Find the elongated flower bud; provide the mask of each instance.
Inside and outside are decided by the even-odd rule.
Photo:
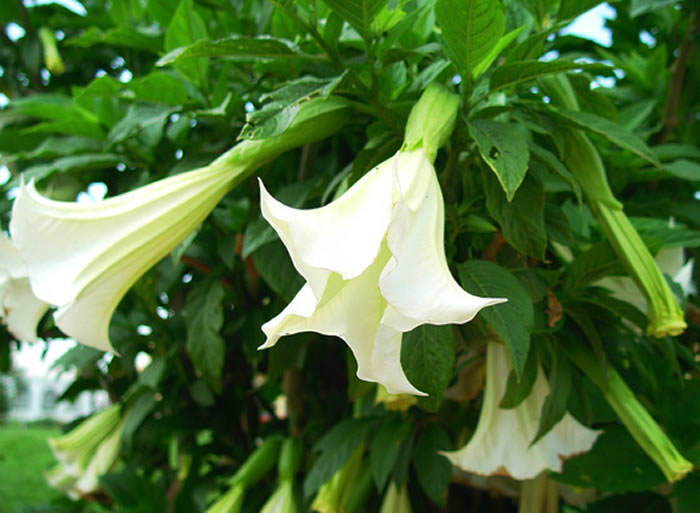
[[[52,30],[46,27],[41,27],[38,32],[38,36],[43,48],[44,62],[50,73],[54,75],[60,75],[65,71],[64,64],[57,47],[56,38]]]
[[[605,168],[598,152],[587,137],[581,130],[562,127],[559,134],[565,145],[564,152],[564,161],[582,188],[606,236],[629,273],[643,292],[647,300],[648,324],[646,334],[661,337],[668,335],[679,335],[687,327],[681,310],[666,281],[648,249],[622,209],[622,205],[616,200],[608,184]],[[579,110],[578,102],[566,77],[562,74],[541,79],[548,93],[555,102],[571,110]]]
[[[661,469],[668,481],[673,482],[680,479],[693,469],[693,465],[681,455],[661,428],[651,416],[614,368],[608,363],[605,367],[578,341],[563,340],[561,346],[567,353],[574,363],[580,367],[600,389],[608,402],[632,436],[646,453]]]

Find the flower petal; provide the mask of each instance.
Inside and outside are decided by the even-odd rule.
[[[387,310],[384,322],[397,330],[408,331],[424,323],[438,324],[463,323],[472,319],[481,308],[502,302],[506,299],[478,297],[465,292],[453,278],[447,266],[444,248],[444,209],[442,196],[433,167],[421,165],[418,171],[423,174],[424,180],[413,179],[413,186],[401,191],[402,198],[397,202],[387,234],[387,241],[393,257],[382,274],[379,284],[383,296],[392,308]]]
[[[47,304],[37,298],[31,290],[26,271],[26,266],[12,240],[4,236],[0,236],[0,318],[14,336],[19,340],[32,342],[37,341],[36,327],[41,318],[48,308]]]
[[[467,445],[458,451],[444,453],[454,465],[466,471],[484,475],[507,475],[520,480],[533,478],[546,469],[561,471],[563,458],[587,451],[592,447],[600,432],[585,427],[568,414],[534,445],[529,445],[537,433],[542,407],[549,392],[549,387],[545,378],[540,370],[530,395],[514,409],[501,409],[498,405],[505,391],[507,379],[512,367],[505,347],[501,343],[489,342],[487,350],[486,384],[482,409],[476,431]]]
[[[12,335],[22,341],[37,342],[36,328],[39,321],[47,310],[49,305],[37,298],[34,294],[26,277],[18,279],[10,279],[5,286],[3,294],[0,315]]]
[[[328,275],[322,271],[331,271],[340,275],[345,279],[357,277],[374,261],[390,220],[392,204],[392,179],[390,159],[365,175],[338,199],[323,207],[304,210],[288,207],[271,196],[260,180],[261,208],[264,217],[273,227],[286,247],[297,270],[309,283],[318,298],[322,292]]]
[[[268,339],[259,349],[270,348],[281,336],[309,331],[342,338],[349,346],[358,364],[357,376],[361,379],[382,384],[392,393],[405,393],[422,394],[409,383],[404,374],[400,364],[401,333],[379,323],[386,304],[380,294],[376,284],[380,273],[389,258],[389,251],[383,244],[376,259],[361,275],[346,281],[339,274],[331,273],[318,301],[309,284],[304,285],[297,295],[282,312],[261,327]]]

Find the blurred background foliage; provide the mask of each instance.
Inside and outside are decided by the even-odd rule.
[[[378,511],[388,482],[407,480],[413,511],[516,511],[518,483],[504,477],[480,478],[453,471],[437,450],[459,448],[470,438],[479,415],[484,342],[494,333],[520,352],[522,370],[528,353],[546,369],[553,392],[540,425],[549,428],[567,409],[585,424],[605,430],[591,452],[569,460],[553,479],[572,488],[562,489],[563,511],[698,511],[700,478],[695,472],[671,486],[629,435],[593,383],[570,364],[567,373],[555,370],[569,360],[557,345],[567,339],[594,346],[617,369],[688,460],[700,464],[700,393],[697,295],[682,300],[689,328],[679,337],[648,338],[630,325],[646,326],[642,313],[594,284],[603,276],[625,274],[558,151],[557,133],[563,126],[585,129],[605,161],[612,190],[651,250],[683,247],[687,258],[700,256],[700,148],[700,69],[697,6],[693,1],[637,0],[611,2],[610,46],[561,31],[576,17],[599,4],[596,0],[514,0],[465,2],[494,15],[470,34],[457,14],[459,2],[422,0],[132,0],[49,2],[12,0],[0,3],[0,90],[10,102],[0,112],[0,159],[9,171],[0,199],[3,229],[7,229],[13,195],[22,175],[52,199],[95,201],[210,162],[242,138],[258,138],[283,132],[306,97],[337,95],[350,99],[353,119],[338,135],[282,155],[259,170],[269,190],[288,205],[310,208],[326,204],[400,147],[408,111],[428,84],[437,80],[462,95],[461,116],[450,143],[439,153],[436,164],[446,203],[446,251],[452,272],[469,292],[510,298],[498,317],[483,314],[463,327],[422,327],[404,336],[402,361],[408,377],[431,395],[403,412],[375,400],[376,386],[356,379],[349,350],[340,340],[309,333],[286,338],[270,351],[255,350],[265,340],[259,326],[286,306],[302,284],[280,240],[259,214],[257,185],[253,177],[229,193],[196,232],[137,282],[121,303],[110,325],[110,337],[120,357],[77,345],[55,365],[78,372],[61,399],[72,400],[83,390],[102,389],[130,406],[119,463],[101,481],[101,491],[76,502],[62,497],[28,512],[199,512],[226,490],[226,481],[260,442],[276,435],[297,437],[305,447],[295,487],[299,511],[307,511],[315,491],[361,446],[363,470],[373,476],[362,511]],[[544,78],[566,73],[585,117],[559,108],[546,93]],[[272,474],[247,493],[243,511],[256,512],[277,486]],[[22,345],[1,329],[2,370],[9,370],[9,351]],[[38,329],[46,345],[61,334],[47,314]]]

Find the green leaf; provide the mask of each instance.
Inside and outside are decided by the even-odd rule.
[[[455,351],[455,341],[451,326],[444,326],[422,325],[403,335],[401,354],[401,364],[408,379],[415,387],[430,395],[419,399],[419,405],[430,411],[436,411],[442,401],[444,392],[452,377],[454,369]]]
[[[25,182],[27,182],[32,179],[39,181],[57,172],[63,173],[79,171],[112,168],[124,160],[122,156],[110,153],[98,154],[89,153],[85,154],[58,158],[47,164],[39,164],[25,168],[22,172]]]
[[[522,0],[525,5],[532,13],[538,21],[539,26],[546,27],[554,10],[559,6],[560,0]]]
[[[470,133],[476,142],[483,159],[494,172],[506,195],[508,202],[512,201],[514,195],[524,178],[527,171],[529,159],[528,132],[524,126],[519,124],[512,124],[485,119],[479,119],[468,123]]]
[[[252,257],[255,266],[259,274],[275,293],[279,294],[285,301],[291,301],[303,285],[304,281],[293,266],[284,246],[279,240],[274,240],[273,242],[265,244],[254,252]]]
[[[180,62],[187,59],[206,57],[225,57],[240,60],[274,59],[281,58],[287,59],[292,58],[315,58],[311,56],[302,54],[294,44],[287,40],[265,36],[256,37],[240,36],[230,36],[222,39],[212,40],[200,40],[190,44],[184,45],[171,51],[157,61],[157,67]]]
[[[141,387],[135,399],[131,399],[129,404],[128,413],[124,425],[122,433],[122,439],[127,447],[131,446],[133,435],[147,417],[155,407],[157,403],[154,390],[147,387]]]
[[[513,200],[508,202],[501,185],[493,174],[485,171],[483,175],[486,198],[486,205],[490,215],[496,220],[501,227],[503,235],[508,243],[521,253],[543,259],[547,242],[544,219],[544,192],[540,183],[530,178],[524,180]]]
[[[557,156],[539,145],[532,143],[530,146],[530,150],[533,156],[545,164],[567,182],[570,186],[576,197],[580,205],[582,201],[582,192],[579,184],[573,175]]]
[[[382,423],[373,437],[370,448],[370,457],[371,469],[374,480],[378,490],[382,490],[394,467],[399,456],[399,452],[402,443],[412,430],[413,424],[398,416],[391,416]]]
[[[537,433],[531,443],[533,445],[539,441],[545,435],[563,418],[567,411],[567,404],[572,387],[572,373],[571,366],[568,359],[563,353],[559,352],[556,356],[553,369],[548,380],[550,391],[543,404]]]
[[[667,219],[662,219],[647,217],[631,217],[630,220],[635,228],[644,239],[652,239],[662,243],[664,247],[696,247],[700,246],[700,231],[691,229],[684,225],[677,223],[671,226]]]
[[[167,73],[159,71],[154,71],[142,77],[134,79],[126,85],[129,90],[133,92],[135,99],[149,102],[173,105],[179,105],[185,103],[188,98],[187,89],[183,80]]]
[[[568,270],[565,287],[568,291],[583,288],[592,282],[609,275],[626,274],[623,266],[617,257],[614,249],[608,241],[603,241],[594,245],[588,250],[581,254],[573,261]]]
[[[452,475],[452,465],[446,457],[438,453],[438,451],[452,449],[449,437],[445,430],[438,424],[432,423],[427,425],[418,438],[413,451],[413,464],[419,484],[428,497],[443,508],[447,497],[446,491]]]
[[[568,20],[576,17],[602,3],[602,0],[562,0],[557,17],[561,20]],[[613,0],[610,4],[620,0]]]
[[[197,41],[207,38],[206,26],[194,7],[193,0],[181,0],[172,18],[165,35],[165,50],[169,52],[179,47],[186,47]],[[207,83],[208,60],[202,58],[177,63],[176,68],[201,88]]]
[[[490,79],[490,88],[491,92],[518,84],[531,81],[540,76],[568,71],[580,70],[587,71],[611,71],[610,66],[594,63],[590,64],[584,63],[578,63],[562,59],[550,61],[528,60],[521,61],[510,62],[496,68],[493,73]]]
[[[686,159],[681,159],[670,163],[662,165],[663,169],[677,177],[686,180],[696,182],[700,181],[700,164]]]
[[[158,33],[135,29],[127,27],[117,27],[104,31],[97,27],[90,27],[78,36],[67,41],[65,45],[88,48],[100,44],[150,51],[157,54],[162,48],[162,36]]]
[[[322,485],[331,478],[336,471],[348,460],[354,451],[367,437],[374,424],[373,420],[368,418],[346,418],[329,430],[315,445],[314,450],[320,453],[318,457],[313,464],[304,482],[304,494],[308,497],[314,493]]]
[[[154,146],[161,139],[164,127],[170,115],[175,111],[175,107],[153,104],[132,104],[129,108],[125,116],[114,125],[107,137],[108,143],[113,144],[121,142],[130,137],[140,132],[144,132],[148,134],[148,146]]]
[[[342,82],[345,74],[328,79],[321,79],[309,76],[295,80],[271,92],[261,96],[260,101],[271,100],[262,109],[254,110],[246,116],[246,124],[239,135],[239,139],[259,139],[281,134],[293,123],[303,103],[307,102],[312,98],[318,97],[328,99],[331,94]],[[338,107],[344,104],[338,102]],[[332,105],[329,99],[328,106]]]
[[[652,492],[645,492],[641,493],[631,493],[620,495],[606,497],[595,502],[587,504],[586,509],[586,513],[619,513],[623,511],[632,511],[636,513],[671,513],[675,511],[671,506],[667,498],[663,495]]]
[[[153,482],[131,468],[127,467],[123,471],[106,474],[99,477],[99,483],[104,490],[121,509],[130,513],[143,513],[159,511],[167,511],[165,490],[160,485]]]
[[[369,39],[371,35],[371,25],[373,20],[385,5],[387,0],[324,0],[325,3],[339,16],[350,23],[365,39]]]
[[[530,346],[530,335],[534,325],[534,309],[530,298],[526,290],[515,276],[504,268],[492,262],[477,260],[471,260],[459,265],[458,270],[459,281],[468,292],[483,297],[499,297],[508,298],[507,302],[482,309],[479,314],[503,341],[507,347],[518,379],[523,379]]]
[[[700,493],[697,492],[700,490],[700,477],[695,473],[690,473],[682,480],[674,484],[673,493],[677,500],[677,513],[697,513],[700,509]]]
[[[442,32],[447,54],[464,80],[471,77],[478,65],[488,57],[492,49],[497,45],[505,30],[505,17],[501,3],[497,0],[437,0],[435,6],[435,13],[436,21]]]
[[[472,74],[475,79],[485,71],[486,71],[496,58],[527,26],[526,24],[511,31],[499,38],[498,42],[494,45],[485,57],[472,69]]]
[[[600,492],[623,493],[633,491],[643,491],[654,487],[665,481],[664,477],[660,470],[635,442],[624,427],[620,425],[611,425],[599,437],[590,451],[566,460],[561,474],[552,473],[550,477],[572,486],[585,488],[596,487]]]
[[[646,160],[656,167],[661,167],[655,155],[644,142],[644,141],[623,127],[604,118],[588,112],[570,111],[558,111],[559,115],[573,124],[578,127],[600,135],[619,147],[629,150],[639,156]]]
[[[223,311],[224,288],[219,280],[209,280],[195,285],[188,295],[186,304],[183,312],[187,327],[187,336],[186,349],[197,371],[212,389],[219,391],[221,387],[220,383],[225,354],[225,345],[220,333],[224,318]]]

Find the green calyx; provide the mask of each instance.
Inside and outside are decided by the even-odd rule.
[[[422,147],[432,162],[435,158],[438,150],[448,140],[454,128],[459,108],[460,97],[450,92],[447,88],[433,82],[425,90],[410,112],[406,127],[402,151],[410,151]]]

